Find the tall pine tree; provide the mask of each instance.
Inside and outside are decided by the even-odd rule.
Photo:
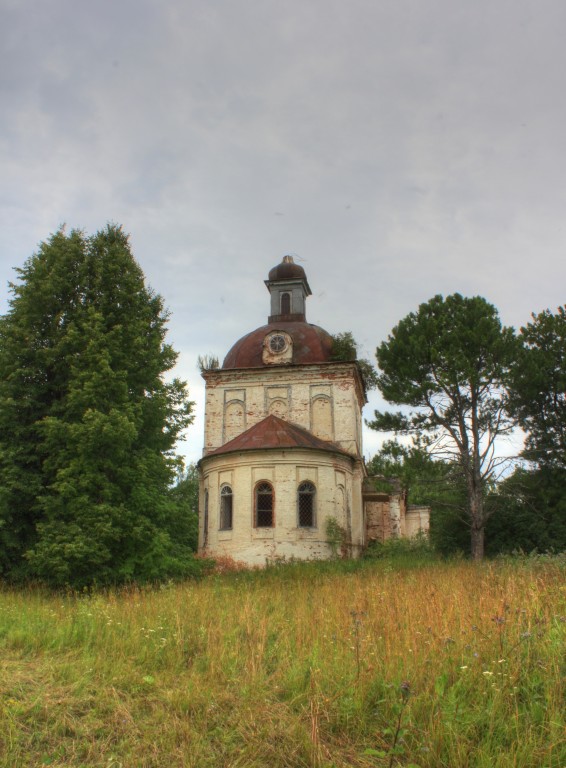
[[[181,574],[190,564],[190,553],[180,545],[179,517],[168,489],[179,466],[172,449],[181,432],[193,419],[184,381],[163,379],[175,363],[176,353],[165,341],[168,316],[161,298],[146,287],[143,272],[132,255],[127,235],[117,226],[111,225],[90,237],[79,231],[58,231],[17,271],[21,282],[11,285],[12,297],[9,310],[0,320],[0,571],[9,578],[37,578],[55,585],[103,584]]]
[[[469,298],[454,294],[448,297],[436,296],[400,321],[387,340],[378,347],[376,354],[379,369],[378,386],[387,402],[412,407],[411,413],[375,411],[375,418],[367,424],[376,430],[418,435],[431,454],[458,467],[467,492],[466,514],[471,532],[470,542],[472,558],[483,558],[485,527],[490,512],[485,505],[486,493],[504,459],[498,456],[496,449],[498,439],[510,433],[515,423],[506,413],[505,386],[509,368],[516,357],[517,343],[513,330],[502,326],[496,308],[481,297]]]

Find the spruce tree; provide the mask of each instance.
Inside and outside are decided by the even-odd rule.
[[[19,283],[10,285],[12,296],[8,312],[0,320],[0,571],[9,578],[36,578],[55,585],[109,584],[134,579],[154,579],[183,573],[191,559],[187,550],[179,546],[179,517],[168,489],[179,467],[173,449],[180,432],[193,420],[185,382],[163,378],[175,363],[176,353],[165,341],[168,316],[161,298],[146,287],[142,270],[133,257],[127,236],[119,226],[110,225],[94,235],[60,229],[18,271]]]

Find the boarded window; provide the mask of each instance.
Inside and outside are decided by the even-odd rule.
[[[228,484],[221,487],[220,498],[220,524],[219,526],[220,530],[231,530],[233,526],[233,495],[231,487]]]
[[[282,419],[286,419],[288,411],[287,402],[281,399],[275,399],[270,403],[269,408],[269,413],[278,417]]]
[[[339,485],[336,489],[335,497],[336,501],[336,517],[339,523],[342,525],[344,520],[345,512],[345,492],[343,486]]]
[[[299,527],[315,527],[315,504],[316,490],[314,484],[310,482],[302,482],[298,489],[298,523]]]
[[[281,294],[281,314],[286,315],[291,313],[291,299],[290,294],[285,292]]]
[[[255,497],[255,527],[272,527],[274,517],[273,513],[274,505],[274,496],[272,486],[266,482],[261,482],[256,486]]]
[[[236,437],[244,431],[244,408],[242,402],[232,402],[227,405],[225,410],[224,433],[224,441],[226,442]]]
[[[316,397],[312,402],[312,430],[315,435],[321,439],[326,440],[333,440],[332,415],[332,408],[330,399],[327,397]]]

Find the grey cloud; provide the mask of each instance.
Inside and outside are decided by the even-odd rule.
[[[69,0],[4,0],[0,30],[0,163],[0,278],[3,285],[36,245],[63,222],[93,231],[110,219],[124,224],[150,283],[163,294],[172,311],[171,332],[181,351],[180,368],[193,381],[197,353],[215,351],[221,358],[236,338],[265,321],[268,310],[263,280],[269,268],[290,250],[302,257],[315,295],[309,300],[308,317],[333,331],[352,330],[370,353],[402,316],[437,292],[482,294],[497,305],[506,323],[525,323],[531,311],[563,303],[566,188],[566,105],[563,85],[566,6],[559,0],[479,0],[473,4],[439,0],[392,2],[370,0],[212,3],[181,0],[80,3]],[[201,442],[195,426],[193,438],[197,453]]]

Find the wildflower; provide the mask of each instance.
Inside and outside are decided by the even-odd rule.
[[[468,669],[468,666],[466,665],[460,667],[461,670],[465,670]]]
[[[409,681],[403,681],[400,686],[401,694],[404,702],[406,702],[408,699],[410,695],[411,691],[411,689]]]
[[[487,671],[483,671],[483,675],[488,676],[492,676],[493,674],[493,672],[486,670]]]

